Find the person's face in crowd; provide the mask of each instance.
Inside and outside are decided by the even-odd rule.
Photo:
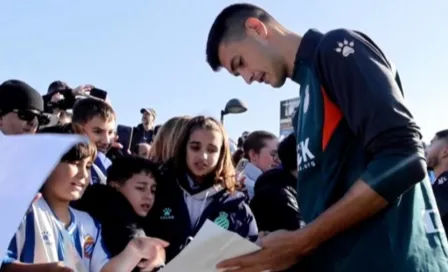
[[[145,217],[151,209],[154,203],[156,187],[156,182],[153,176],[149,174],[142,172],[134,175],[122,185],[112,182],[111,185],[124,195],[129,202],[138,216]]]
[[[196,129],[190,136],[187,145],[187,153],[186,163],[188,168],[191,173],[196,179],[199,183],[201,178],[211,173],[216,168],[220,155],[220,151],[222,147],[223,141],[223,137],[218,131],[214,130],[200,129]]]
[[[257,153],[253,151],[249,151],[250,161],[253,164],[257,167],[264,172],[278,166],[279,162],[277,150],[278,146],[278,140],[276,139],[273,139],[269,140],[264,140],[265,146]]]
[[[138,153],[137,155],[140,157],[148,159],[149,158],[149,154],[151,147],[151,145],[144,143],[143,144],[139,144]]]
[[[80,199],[82,195],[89,183],[89,175],[92,164],[91,158],[87,158],[74,162],[62,162],[57,165],[45,184],[43,193],[45,197],[48,197],[61,202],[68,202]]]
[[[431,144],[426,147],[426,156],[428,168],[433,169],[437,167],[442,161],[447,159],[448,155],[448,144],[445,139],[439,139],[437,136],[432,139]]]
[[[3,133],[7,135],[32,134],[36,133],[39,124],[38,119],[38,113],[30,110],[15,110],[0,117],[0,127]]]
[[[145,129],[149,129],[153,127],[154,121],[154,116],[151,114],[147,112],[144,112],[142,115],[142,125],[143,125]]]
[[[95,117],[82,126],[84,132],[92,142],[94,142],[98,150],[104,153],[106,153],[112,142],[116,136],[115,133],[115,120],[105,120],[100,117]]]
[[[243,40],[224,42],[219,47],[219,58],[222,65],[232,74],[236,76],[242,76],[246,83],[250,84],[255,81],[262,83],[269,84],[273,87],[280,87],[285,83],[287,76],[287,67],[278,47],[271,42],[272,33],[269,26],[254,18],[250,18],[245,22],[246,30],[246,36]]]

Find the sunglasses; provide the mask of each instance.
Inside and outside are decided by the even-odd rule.
[[[34,118],[37,118],[39,125],[46,125],[50,122],[50,118],[48,116],[38,113],[28,110],[13,110],[12,112],[18,113],[17,114],[20,120],[28,122],[30,122],[34,120]]]

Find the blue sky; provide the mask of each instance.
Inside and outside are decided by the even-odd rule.
[[[82,0],[72,1],[50,0],[28,1],[0,1],[0,26],[2,38],[0,44],[0,81],[15,78],[25,80],[41,92],[45,92],[50,82],[56,79],[66,81],[72,86],[86,83],[90,83],[108,91],[120,123],[131,124],[139,122],[140,116],[138,111],[142,107],[153,107],[157,110],[159,123],[175,115],[190,114],[205,114],[219,117],[219,113],[228,99],[236,97],[246,102],[250,109],[242,115],[227,116],[225,125],[231,136],[236,137],[244,130],[266,129],[277,134],[279,130],[279,100],[298,96],[298,86],[289,82],[281,90],[262,85],[247,86],[242,79],[231,77],[224,73],[213,73],[205,62],[205,44],[210,25],[220,10],[235,1],[222,0],[218,1],[156,1],[138,0],[126,1]],[[401,75],[408,103],[427,141],[437,130],[447,128],[446,114],[448,77],[448,55],[447,20],[448,2],[444,0],[412,1],[401,0],[387,1],[358,1],[350,0],[328,1],[259,0],[250,2],[262,6],[287,27],[303,34],[308,28],[316,28],[322,31],[343,27],[360,30],[368,34],[378,44],[395,63]]]

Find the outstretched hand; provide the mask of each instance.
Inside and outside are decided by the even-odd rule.
[[[138,267],[143,271],[150,271],[165,264],[165,248],[170,244],[160,239],[148,237],[139,237],[133,239],[134,246],[142,260],[139,262]]]
[[[300,235],[300,231],[292,231],[278,230],[280,231],[273,232],[261,237],[257,243],[263,248],[256,252],[238,257],[226,260],[217,265],[217,269],[225,269],[222,271],[243,272],[277,271],[282,271],[291,267],[298,262],[300,258],[308,253],[309,246],[304,235]]]

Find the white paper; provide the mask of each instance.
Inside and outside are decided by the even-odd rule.
[[[184,250],[163,268],[162,272],[177,272],[181,271],[190,272],[211,272],[218,271],[215,266],[222,261],[231,258],[254,252],[260,249],[260,247],[236,234],[226,230],[215,224],[209,220],[207,220],[194,239],[186,246]]]
[[[5,255],[10,242],[22,220],[32,201],[42,185],[61,158],[69,149],[79,142],[86,141],[86,138],[75,135],[58,135],[54,134],[7,136],[0,134],[0,215],[2,219],[0,226],[0,257],[2,260]]]

